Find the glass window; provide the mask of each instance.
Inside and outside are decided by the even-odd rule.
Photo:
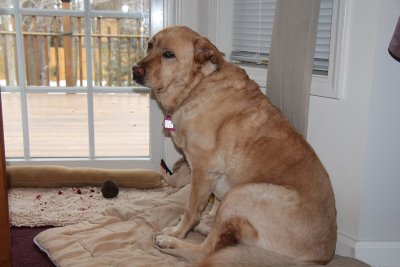
[[[84,18],[80,17],[64,16],[22,16],[22,29],[24,50],[25,54],[26,82],[28,86],[37,86],[41,85],[50,86],[83,86],[86,79],[86,69],[84,63],[85,59],[84,56],[86,52],[84,33]]]
[[[94,95],[94,118],[95,138],[96,156],[102,157],[131,156],[149,156],[149,143],[150,145],[149,131],[149,97],[148,93],[138,94],[104,94],[100,93]]]
[[[131,67],[145,55],[151,29],[156,31],[162,28],[162,21],[151,24],[150,6],[162,11],[162,0],[128,0],[124,1],[98,0],[23,0],[3,0],[0,4],[0,81],[3,99],[3,113],[5,124],[6,156],[10,158],[23,158],[28,161],[33,158],[50,158],[60,160],[67,158],[88,159],[96,165],[96,158],[132,158],[131,165],[137,158],[138,166],[158,166],[157,159],[162,157],[162,138],[161,123],[154,118],[162,118],[161,112],[147,89],[132,81]],[[151,123],[154,131],[150,132]]]
[[[84,0],[63,0],[65,1],[57,0],[22,0],[24,1],[20,1],[20,6],[23,8],[44,9],[51,9],[58,10],[62,9],[67,10],[83,10],[84,8]],[[11,2],[13,1],[11,0],[5,0]]]
[[[91,3],[91,9],[94,10],[104,10],[123,11],[121,12],[126,13],[139,12],[144,13],[148,10],[149,4],[149,0],[116,0],[118,1],[110,0],[92,0]]]
[[[21,114],[21,110],[20,93],[1,93],[2,105],[3,120],[4,134],[5,145],[6,157],[10,158],[15,157],[24,157],[23,139],[22,118]]]
[[[149,35],[148,23],[141,18],[128,19],[124,18],[107,18],[97,17],[92,19],[92,38],[93,80],[95,86],[129,86],[133,85],[131,74],[132,63],[137,61],[145,55],[147,47],[147,38],[143,37]]]
[[[17,73],[16,48],[15,30],[14,17],[10,15],[0,15],[0,32],[3,34],[0,34],[0,86],[13,86],[18,85]]]
[[[231,59],[237,62],[261,64],[268,65],[269,53],[276,6],[276,0],[261,0],[255,1],[235,0],[233,8],[232,44]],[[333,0],[321,0],[320,10],[316,40],[314,58],[314,73],[325,75],[328,74],[329,63],[330,45],[332,18],[333,6]]]
[[[87,105],[86,94],[76,93],[72,94],[58,93],[29,93],[28,98],[29,122],[30,144],[31,157],[88,157],[89,151],[87,134],[88,124]]]

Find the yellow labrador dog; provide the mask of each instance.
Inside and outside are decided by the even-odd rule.
[[[148,55],[132,68],[134,81],[151,88],[160,104],[171,117],[173,125],[172,138],[177,147],[182,150],[191,169],[191,183],[190,194],[183,217],[175,227],[164,229],[163,234],[156,237],[155,244],[161,248],[180,249],[205,255],[201,266],[212,266],[218,262],[225,262],[232,258],[248,258],[257,266],[263,252],[271,251],[291,259],[297,263],[326,263],[333,257],[336,241],[336,213],[334,196],[328,175],[313,149],[260,90],[256,83],[250,79],[241,68],[224,60],[223,54],[205,38],[186,27],[177,26],[164,29],[155,35],[148,43]],[[181,240],[198,222],[212,192],[221,202],[212,229],[203,244],[192,244]]]

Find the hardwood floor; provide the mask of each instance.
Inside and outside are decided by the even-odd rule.
[[[64,94],[32,93],[27,95],[27,99],[30,152],[32,157],[87,157],[89,152],[87,99],[86,94]],[[94,135],[96,156],[105,157],[112,156],[149,156],[149,94],[112,94],[100,93],[95,95],[93,103],[94,109]],[[19,93],[2,93],[2,101],[5,136],[6,157],[23,157],[23,139],[22,120]]]

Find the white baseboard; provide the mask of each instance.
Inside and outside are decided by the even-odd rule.
[[[357,241],[352,238],[345,235],[341,233],[338,233],[338,237],[336,249],[336,254],[349,257],[353,257],[365,262],[374,267],[400,267],[400,242],[367,242]]]
[[[357,242],[355,248],[355,256],[356,258],[366,262],[371,265],[375,267],[400,267],[400,242]]]
[[[355,255],[355,247],[357,242],[354,239],[343,234],[338,232],[336,248],[336,254],[343,256],[350,257],[354,257]]]

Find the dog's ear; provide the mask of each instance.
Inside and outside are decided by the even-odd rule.
[[[195,40],[194,45],[194,56],[195,62],[201,66],[201,71],[206,75],[208,75],[215,71],[219,71],[223,58],[223,53],[219,52],[217,48],[206,38],[200,37]]]

